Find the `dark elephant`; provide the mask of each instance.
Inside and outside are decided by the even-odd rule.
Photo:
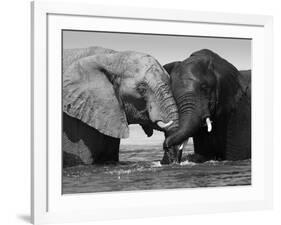
[[[63,51],[63,135],[62,146],[64,154],[64,166],[72,166],[81,163],[89,164],[96,163],[118,162],[119,158],[119,150],[120,138],[127,138],[129,134],[128,124],[140,124],[148,136],[152,135],[154,128],[165,132],[166,136],[173,131],[178,128],[178,111],[170,87],[170,83],[169,76],[157,60],[147,54],[130,51],[118,52],[110,49],[106,49],[99,47],[91,47],[84,49],[69,49]]]
[[[172,91],[176,101],[179,113],[179,129],[171,135],[165,139],[164,148],[167,149],[163,159],[163,163],[169,163],[178,160],[176,154],[168,149],[172,146],[179,145],[185,141],[190,137],[193,137],[194,149],[195,154],[190,156],[189,159],[198,162],[214,159],[219,160],[237,160],[251,158],[251,71],[238,71],[234,66],[214,52],[205,49],[193,53],[190,57],[182,61],[166,64],[164,67],[170,75]]]

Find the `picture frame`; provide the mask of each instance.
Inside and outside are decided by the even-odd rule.
[[[202,12],[192,12],[181,10],[172,10],[126,7],[111,7],[99,5],[36,1],[31,3],[32,9],[32,45],[31,49],[32,61],[31,69],[32,99],[32,114],[31,185],[31,217],[34,224],[127,218],[183,215],[193,213],[220,212],[246,210],[267,209],[272,208],[273,196],[273,90],[273,64],[272,16],[268,16]],[[253,94],[252,108],[254,112],[252,120],[252,185],[244,187],[180,189],[150,191],[80,194],[66,196],[61,194],[61,177],[62,161],[60,149],[58,149],[61,126],[58,114],[60,110],[61,99],[56,96],[61,92],[60,80],[58,75],[61,68],[61,52],[55,49],[60,49],[61,29],[96,30],[138,33],[148,33],[226,37],[244,37],[251,38],[253,42],[252,48],[253,82],[252,90]]]

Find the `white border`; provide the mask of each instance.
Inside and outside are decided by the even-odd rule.
[[[273,99],[272,84],[272,18],[264,16],[250,16],[231,14],[203,13],[174,10],[166,10],[108,7],[96,5],[66,3],[34,2],[32,6],[33,21],[32,74],[32,84],[33,88],[32,99],[33,110],[32,137],[32,219],[35,224],[42,223],[90,220],[167,215],[180,215],[188,213],[195,213],[268,208],[272,207],[272,168],[273,158],[272,129],[273,125],[272,116]],[[58,140],[60,127],[53,124],[61,124],[59,115],[61,111],[60,99],[56,98],[60,92],[60,38],[60,32],[61,28],[68,29],[99,30],[150,33],[165,33],[174,34],[253,38],[253,89],[253,106],[255,110],[253,121],[259,121],[259,126],[253,122],[253,149],[257,149],[252,161],[253,179],[253,186],[247,187],[192,189],[118,193],[70,195],[64,196],[60,194],[61,178],[60,174],[61,168],[60,140]],[[221,198],[216,198],[218,191]],[[181,29],[183,27],[190,29]]]

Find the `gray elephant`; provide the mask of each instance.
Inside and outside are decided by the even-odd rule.
[[[178,114],[177,107],[170,88],[170,83],[169,76],[157,60],[147,54],[130,51],[119,52],[109,49],[98,47],[92,47],[83,49],[67,49],[63,51],[63,138],[62,143],[64,163],[64,167],[76,165],[80,163],[84,164],[118,162],[119,158],[119,152],[120,138],[127,138],[129,134],[128,124],[140,124],[143,128],[147,136],[151,136],[154,129],[164,131],[167,137],[178,128]]]
[[[190,57],[184,60],[167,64],[164,67],[171,76],[171,88],[176,101],[179,112],[179,129],[171,135],[165,139],[164,148],[167,149],[163,158],[162,163],[170,163],[174,161],[180,161],[181,154],[178,152],[170,151],[169,148],[175,145],[180,145],[191,137],[193,137],[194,149],[195,154],[190,156],[189,160],[201,162],[211,159],[226,160],[237,160],[251,158],[251,71],[238,71],[234,66],[214,52],[206,49],[192,53]],[[181,150],[183,146],[178,149]]]

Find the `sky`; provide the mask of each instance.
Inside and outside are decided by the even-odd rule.
[[[133,34],[86,31],[63,31],[63,49],[74,48],[84,48],[92,46],[99,46],[112,49],[118,51],[122,51],[129,50],[146,53],[151,55],[159,61],[163,65],[170,62],[184,60],[192,53],[201,49],[207,48],[215,52],[227,60],[240,70],[245,69],[251,69],[251,40],[247,39],[238,39],[222,38],[206,37],[176,36],[144,34]],[[148,145],[153,144],[162,144],[164,137],[161,132],[154,131],[154,135],[148,139],[139,125],[130,125],[130,137],[127,139],[122,139],[120,144],[144,144]]]

